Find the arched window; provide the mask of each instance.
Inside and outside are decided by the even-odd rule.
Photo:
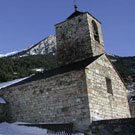
[[[93,30],[94,38],[94,39],[99,42],[100,42],[99,37],[98,28],[96,23],[93,19],[92,21]]]

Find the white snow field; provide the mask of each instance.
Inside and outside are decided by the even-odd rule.
[[[12,124],[4,122],[5,123],[0,123],[0,135],[46,135],[47,134],[47,130],[45,129],[38,128],[36,127],[32,127],[20,126],[17,124],[24,124],[22,123],[12,123]]]
[[[66,133],[62,132],[64,133],[47,133],[48,130],[46,129],[39,128],[37,127],[33,127],[21,126],[18,124],[29,124],[27,123],[21,123],[23,122],[19,123],[21,122],[12,123],[2,122],[4,123],[0,123],[0,135],[66,135]],[[71,134],[74,135],[85,135],[82,133],[77,133],[75,134]]]

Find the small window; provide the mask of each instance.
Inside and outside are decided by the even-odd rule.
[[[79,18],[78,22],[81,22],[81,19]]]
[[[112,86],[112,84],[111,79],[106,77],[106,80],[107,92],[113,95]]]
[[[98,28],[96,23],[93,19],[92,23],[93,29],[94,39],[99,42],[100,42],[99,37]]]

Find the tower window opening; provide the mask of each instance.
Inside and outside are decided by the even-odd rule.
[[[94,39],[99,42],[100,42],[99,37],[98,28],[96,23],[93,19],[92,23],[93,29]]]
[[[113,95],[112,86],[112,84],[111,79],[106,77],[106,80],[107,92]]]

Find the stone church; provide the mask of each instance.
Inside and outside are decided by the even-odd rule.
[[[37,74],[31,77],[13,85],[7,87],[0,90],[0,96],[4,98],[8,105],[9,109],[10,115],[13,121],[18,121],[36,123],[42,122],[47,123],[73,123],[75,130],[86,130],[94,120],[118,119],[123,118],[130,118],[130,114],[126,91],[126,89],[122,79],[109,59],[106,55],[104,48],[104,45],[101,28],[101,22],[97,19],[87,12],[81,12],[76,9],[74,13],[69,16],[66,20],[55,25],[56,27],[57,51],[57,58],[58,68],[54,69],[48,71],[43,73]]]

